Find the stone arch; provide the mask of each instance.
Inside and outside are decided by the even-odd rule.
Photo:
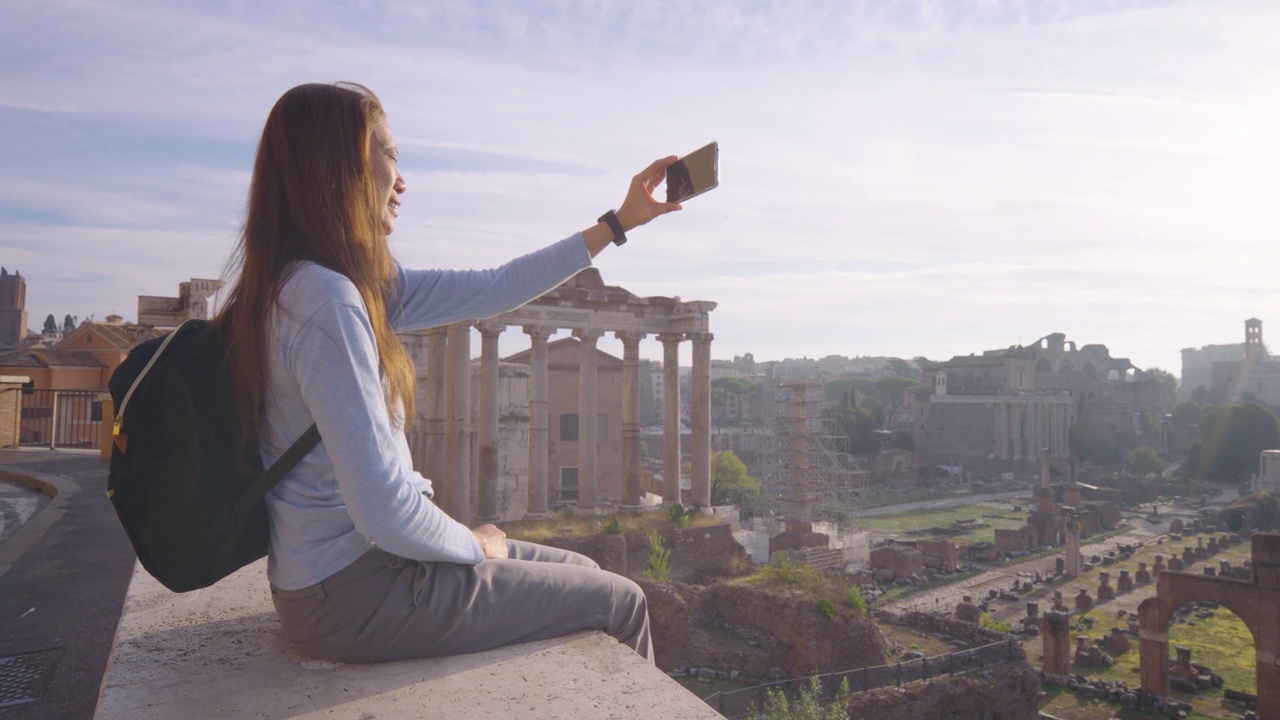
[[[1122,379],[1122,374],[1116,369],[1112,368],[1106,372],[1106,380],[1111,381],[1118,381]]]
[[[1259,717],[1280,717],[1280,618],[1280,534],[1254,534],[1252,541],[1252,579],[1248,581],[1231,578],[1167,571],[1160,574],[1156,596],[1145,600],[1139,607],[1141,679],[1143,689],[1162,697],[1169,696],[1168,629],[1178,608],[1195,601],[1211,601],[1231,611],[1249,627],[1254,639]]]
[[[1098,379],[1098,377],[1096,369],[1092,362],[1085,362],[1081,369],[1084,374],[1096,380]]]
[[[1035,372],[1039,373],[1044,372],[1053,372],[1053,367],[1047,358],[1041,357],[1037,362],[1035,368]]]

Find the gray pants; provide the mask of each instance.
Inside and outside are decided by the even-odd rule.
[[[623,577],[600,569],[596,563],[581,554],[508,539],[509,559],[487,560],[475,566],[407,560],[375,548],[319,584],[291,592],[272,587],[272,596],[285,635],[301,653],[317,658],[350,663],[375,662],[470,653],[509,644],[551,638],[586,629],[602,630],[653,662],[646,598],[637,584]]]

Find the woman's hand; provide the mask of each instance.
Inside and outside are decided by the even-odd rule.
[[[658,202],[653,196],[653,190],[664,180],[667,168],[679,159],[673,155],[655,161],[638,174],[633,177],[623,203],[615,213],[625,232],[647,223],[654,218],[666,213],[683,209],[679,203]]]
[[[679,203],[658,202],[653,196],[653,190],[664,180],[667,168],[678,160],[677,156],[669,156],[655,161],[638,174],[633,177],[623,202],[615,213],[624,233],[647,223],[654,218],[666,213],[683,209]],[[613,231],[607,224],[601,222],[583,231],[583,237],[591,256],[595,256],[612,242],[614,236]]]
[[[470,530],[480,546],[486,559],[507,559],[509,555],[505,532],[490,523]]]

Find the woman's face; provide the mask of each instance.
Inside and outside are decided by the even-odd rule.
[[[378,196],[385,203],[382,208],[382,217],[384,229],[387,235],[392,234],[400,205],[399,195],[403,193],[407,187],[397,168],[398,151],[385,119],[379,119],[374,126],[370,142],[370,155]]]

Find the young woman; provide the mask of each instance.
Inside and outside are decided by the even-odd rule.
[[[413,417],[414,370],[395,333],[507,312],[555,287],[592,263],[590,259],[626,232],[680,206],[656,201],[651,193],[675,157],[658,160],[633,178],[620,208],[583,231],[495,269],[480,271],[406,271],[393,260],[388,244],[407,185],[396,168],[397,150],[378,99],[363,85],[302,84],[281,96],[266,121],[253,171],[246,220],[235,258],[240,274],[216,323],[225,338],[236,380],[244,443],[257,445],[267,466],[314,423],[323,441],[267,496],[271,533],[268,574],[285,635],[302,653],[336,661],[367,662],[470,652],[587,629],[602,629],[653,661],[645,599],[639,587],[581,555],[510,540],[492,524],[471,530],[453,520],[432,503],[432,482],[413,470],[404,432],[405,417]]]

